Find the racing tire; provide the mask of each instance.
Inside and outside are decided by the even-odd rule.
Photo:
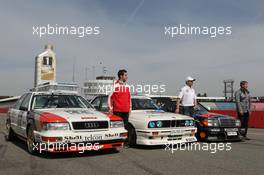
[[[35,155],[37,154],[38,149],[36,149],[37,147],[33,145],[36,145],[34,134],[34,129],[32,125],[31,124],[28,128],[27,133],[27,140],[26,138],[27,145],[27,149],[30,154]]]
[[[134,128],[130,123],[128,126],[128,143],[130,147],[136,147],[137,146],[136,141],[136,133]]]
[[[6,121],[6,127],[7,131],[6,138],[7,141],[14,141],[16,138],[16,136],[12,128],[11,127],[11,123],[9,117]]]

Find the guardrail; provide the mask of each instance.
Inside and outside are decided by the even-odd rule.
[[[0,107],[0,113],[7,113],[9,108],[7,107]]]

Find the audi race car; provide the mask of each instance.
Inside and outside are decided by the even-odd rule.
[[[28,152],[32,154],[44,151],[47,152],[83,152],[89,150],[112,149],[118,150],[123,147],[124,140],[127,138],[127,132],[124,128],[123,120],[120,117],[112,115],[107,115],[97,111],[82,97],[76,93],[59,91],[37,91],[24,94],[8,112],[8,117],[6,122],[7,132],[7,140],[13,140],[17,137],[26,141]]]
[[[214,113],[209,112],[206,108],[199,103],[198,104],[195,109],[194,119],[195,119],[198,131],[196,134],[198,140],[207,141],[240,141],[242,138],[241,134],[240,134],[242,129],[240,128],[241,124],[240,125],[240,120],[236,119],[233,117],[225,115]],[[165,111],[174,113],[175,112],[176,102],[176,98],[168,97],[164,97],[152,96],[152,98],[156,103],[160,105],[161,109],[165,110]]]
[[[177,144],[184,143],[193,142],[197,141],[195,134],[197,130],[195,126],[194,127],[195,122],[191,117],[178,114],[169,113],[159,109],[152,99],[146,96],[139,96],[132,96],[132,110],[129,117],[128,138],[129,144],[130,146],[141,145],[156,145]],[[108,95],[101,95],[93,99],[91,103],[94,107],[100,111],[107,112],[108,108]]]

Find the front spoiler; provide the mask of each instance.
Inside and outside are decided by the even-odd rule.
[[[123,147],[125,139],[127,138],[127,131],[121,127],[117,129],[113,129],[109,131],[85,132],[60,131],[40,132],[34,131],[36,144],[38,144],[36,148],[42,151],[53,152],[76,152],[91,151],[95,151],[105,149],[120,149]]]
[[[234,128],[216,128],[202,127],[198,129],[197,136],[200,140],[207,141],[217,142],[222,141],[241,141],[242,139],[241,133],[241,129],[240,128],[236,128],[237,130],[237,135],[232,136],[228,136],[226,131],[224,130],[229,129],[236,129]],[[207,135],[206,136],[205,138],[200,138],[199,135],[202,131],[203,132]]]
[[[178,127],[180,128],[176,128],[156,129],[152,129],[136,130],[137,136],[137,144],[140,145],[157,145],[178,144],[185,143],[196,142],[197,140],[195,136],[196,131],[197,133],[197,128],[193,127]],[[157,135],[153,135],[154,133],[158,133]]]
[[[116,140],[106,141],[88,142],[70,143],[48,143],[50,142],[42,143],[38,143],[41,145],[36,149],[40,149],[36,151],[40,152],[38,153],[45,152],[49,152],[53,153],[58,152],[77,152],[82,153],[85,151],[97,151],[107,149],[115,149],[119,150],[123,148],[124,142],[124,140],[122,139],[118,139]]]

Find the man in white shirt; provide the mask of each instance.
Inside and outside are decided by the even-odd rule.
[[[194,113],[194,108],[197,104],[196,96],[195,91],[193,88],[193,83],[195,80],[195,79],[189,76],[185,79],[185,81],[186,85],[182,88],[178,96],[179,97],[177,101],[176,111],[174,112],[179,113],[180,111],[180,103],[181,105],[181,113],[185,115],[187,115],[193,117]]]

